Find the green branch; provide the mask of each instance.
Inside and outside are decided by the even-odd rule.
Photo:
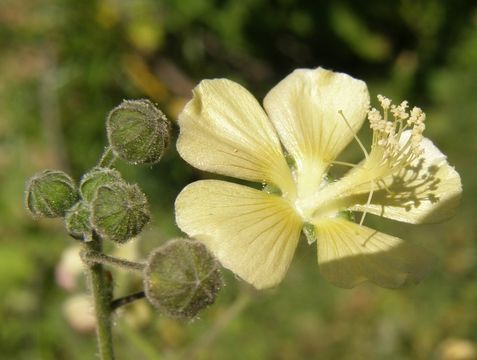
[[[142,272],[146,265],[143,263],[130,261],[123,259],[107,255],[95,250],[89,249],[82,252],[81,255],[83,261],[88,264],[98,264],[109,265],[121,268],[125,270],[129,270],[138,272]]]
[[[108,147],[106,147],[104,152],[102,155],[100,160],[98,164],[98,167],[102,167],[109,168],[113,165],[117,158],[112,149],[109,145]]]
[[[140,291],[135,293],[125,296],[121,298],[115,299],[111,302],[111,311],[115,311],[118,307],[124,306],[135,301],[143,298],[146,296],[144,291]]]
[[[88,271],[90,286],[92,293],[96,318],[96,329],[98,341],[98,346],[101,360],[114,360],[114,356],[112,340],[111,309],[110,305],[112,298],[112,280],[108,274],[105,271],[101,263],[93,263],[86,263]],[[95,240],[89,242],[85,242],[84,246],[87,250],[97,252],[102,250],[102,246],[101,241],[98,236],[95,236]]]

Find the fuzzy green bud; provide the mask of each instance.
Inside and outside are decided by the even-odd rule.
[[[92,239],[92,227],[90,222],[91,212],[91,207],[87,202],[83,201],[79,201],[71,208],[66,212],[65,219],[65,225],[67,230],[70,235],[76,239],[86,241]]]
[[[176,239],[170,241],[163,246],[155,250],[150,256],[144,271],[144,285],[146,297],[158,310],[171,317],[182,318],[192,318],[201,310],[214,302],[218,292],[223,285],[218,263],[203,244],[197,241],[184,239]]]
[[[27,182],[25,197],[25,206],[34,217],[47,217],[51,218],[64,216],[65,212],[77,201],[78,197],[77,189],[71,177],[62,171],[56,170],[46,170],[36,174]]]
[[[97,189],[101,186],[123,181],[121,174],[117,171],[113,169],[97,167],[98,168],[94,168],[83,176],[79,187],[80,193],[83,199],[88,202],[92,202],[96,194]]]
[[[145,225],[149,222],[150,218],[147,198],[141,191],[137,185],[132,185],[121,182],[101,186],[96,190],[96,195],[92,203],[91,223],[99,235],[112,241],[119,243],[123,243],[140,233]]]
[[[151,101],[143,99],[144,100],[133,100],[125,101],[110,112],[107,121],[107,134],[109,142],[115,155],[120,158],[129,163],[136,164],[152,164],[159,161],[168,145],[170,136],[170,122],[166,117]]]

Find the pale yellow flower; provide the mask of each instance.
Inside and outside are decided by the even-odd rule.
[[[418,107],[408,111],[406,101],[397,106],[384,96],[377,97],[383,110],[369,109],[369,96],[366,84],[347,75],[319,68],[312,70],[299,69],[293,72],[272,89],[264,99],[264,110],[250,93],[237,83],[224,79],[204,80],[193,91],[193,97],[179,116],[180,134],[177,145],[180,155],[188,162],[199,169],[267,185],[263,191],[226,181],[204,180],[189,184],[176,199],[176,218],[178,226],[190,236],[204,243],[224,266],[257,288],[273,287],[282,280],[288,268],[303,229],[310,243],[317,239],[318,259],[321,274],[335,285],[347,288],[367,280],[383,287],[397,287],[408,281],[418,282],[428,273],[433,258],[420,248],[398,238],[371,229],[362,225],[349,220],[346,211],[369,213],[408,223],[438,222],[452,215],[462,192],[459,174],[447,163],[446,158],[428,139],[422,137],[425,115]],[[337,181],[330,181],[326,175],[331,166],[348,165],[334,160],[355,137],[365,153],[365,159]],[[373,143],[368,154],[356,136],[367,115],[373,132]],[[265,191],[272,187],[279,191]]]

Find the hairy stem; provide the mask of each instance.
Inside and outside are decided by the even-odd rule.
[[[144,291],[140,291],[117,299],[114,299],[111,303],[111,311],[115,311],[118,307],[124,306],[137,300],[141,299],[145,297],[145,293]]]
[[[107,167],[107,168],[111,167],[114,163],[116,159],[116,156],[110,146],[109,146],[107,147],[106,147],[104,152],[99,161],[98,166],[99,167]]]
[[[114,360],[114,356],[112,338],[111,311],[112,289],[112,280],[109,275],[105,272],[101,263],[86,262],[88,272],[91,292],[93,297],[96,320],[96,329],[99,351],[101,360]],[[101,239],[96,235],[94,240],[89,242],[83,243],[86,249],[93,252],[100,252],[102,249]]]
[[[81,255],[84,262],[89,263],[94,263],[106,265],[110,265],[121,268],[138,272],[142,272],[145,266],[145,263],[135,262],[107,255],[97,251],[88,249],[88,251],[83,251]]]

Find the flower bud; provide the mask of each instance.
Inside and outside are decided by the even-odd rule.
[[[140,233],[144,227],[150,220],[147,198],[141,191],[137,185],[131,185],[120,182],[101,186],[96,190],[96,195],[92,203],[91,223],[99,235],[112,241],[123,243]]]
[[[78,200],[78,194],[74,182],[69,175],[61,171],[55,170],[46,170],[36,174],[28,181],[26,188],[25,205],[33,217],[49,217],[51,218],[64,216],[65,212]]]
[[[158,162],[161,158],[169,142],[170,132],[170,122],[166,117],[153,103],[148,100],[132,100],[124,102],[110,112],[107,121],[107,134],[109,142],[115,155],[129,163],[136,164],[152,164]]]
[[[93,169],[84,175],[81,180],[79,188],[82,198],[88,202],[92,202],[96,194],[96,191],[100,186],[118,182],[123,181],[123,180],[119,172],[113,169],[97,167]]]
[[[147,299],[159,310],[170,317],[192,318],[201,310],[214,302],[217,294],[223,284],[218,263],[202,243],[193,240],[175,239],[154,251],[150,256],[144,271],[144,286]]]
[[[79,201],[71,208],[66,212],[65,219],[65,225],[67,230],[70,235],[76,239],[81,240],[87,241],[92,239],[92,227],[90,222],[91,210],[90,205],[84,201]]]

